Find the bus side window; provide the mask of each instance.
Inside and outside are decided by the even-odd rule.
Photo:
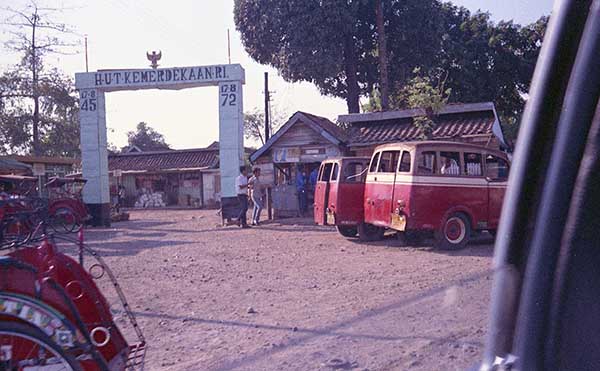
[[[378,152],[372,157],[371,163],[369,168],[369,172],[374,173],[372,172],[376,172],[380,155],[382,153]]]
[[[384,151],[381,155],[377,172],[382,173],[393,173],[397,167],[399,155],[400,151]]]
[[[351,162],[349,163],[344,163],[342,170],[343,176],[342,180],[349,183],[360,183],[364,182],[365,175],[364,170],[365,168],[363,163],[359,162]]]
[[[468,176],[483,176],[482,167],[482,162],[481,164],[482,156],[480,153],[472,153],[464,152],[464,174]]]
[[[420,153],[417,163],[418,173],[419,174],[427,175],[436,173],[436,151],[428,151]]]
[[[406,151],[403,151],[399,167],[399,172],[410,172],[411,168],[411,156],[410,152]]]
[[[507,162],[503,159],[496,156],[490,155],[486,155],[486,177],[495,180],[507,180],[509,173],[509,166]]]
[[[328,182],[330,178],[331,174],[332,167],[332,163],[327,163],[326,165],[325,163],[323,170],[320,175],[319,181],[323,181]]]
[[[338,163],[335,163],[333,167],[332,175],[331,176],[331,180],[332,182],[336,182],[338,179],[339,167]]]
[[[461,174],[460,167],[460,156],[459,152],[440,152],[440,161],[441,165],[440,170],[440,174],[444,175],[457,176]]]

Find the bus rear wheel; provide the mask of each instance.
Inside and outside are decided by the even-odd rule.
[[[458,250],[467,246],[471,236],[471,230],[469,221],[465,215],[460,213],[454,213],[449,216],[435,233],[435,247],[442,250]]]
[[[336,226],[337,231],[343,236],[347,238],[351,238],[355,237],[358,233],[357,227],[341,226]]]
[[[385,229],[381,227],[378,227],[374,225],[366,223],[361,223],[358,227],[358,233],[360,241],[377,241],[383,239]]]

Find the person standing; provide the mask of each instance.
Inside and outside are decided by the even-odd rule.
[[[260,176],[261,172],[260,168],[255,168],[253,171],[253,175],[249,181],[249,185],[251,189],[251,197],[253,204],[252,225],[259,225],[260,221],[260,216],[261,212],[264,207],[263,204],[264,188],[260,180]]]
[[[312,170],[309,177],[311,186],[313,192],[313,194],[316,189],[316,185],[318,176],[318,167]]]
[[[298,173],[296,179],[296,187],[298,199],[299,209],[299,216],[304,217],[307,210],[307,194],[306,190],[307,184],[306,170],[298,168]]]
[[[248,184],[247,171],[245,166],[240,166],[240,175],[236,179],[236,185],[237,195],[240,205],[240,212],[238,216],[238,221],[239,225],[243,228],[250,228],[247,224],[246,214],[248,209],[248,196],[247,198]]]

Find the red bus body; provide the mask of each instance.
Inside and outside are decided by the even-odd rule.
[[[360,157],[333,158],[322,162],[319,171],[315,191],[314,218],[317,225],[331,225],[349,227],[354,227],[363,222],[363,206],[364,182],[369,159]]]
[[[401,231],[443,231],[448,220],[453,216],[460,218],[459,223],[468,224],[468,231],[487,230],[494,232],[498,225],[501,207],[507,183],[508,171],[508,159],[503,152],[465,143],[424,141],[382,145],[376,148],[373,154],[367,175],[364,194],[364,222],[369,225]]]

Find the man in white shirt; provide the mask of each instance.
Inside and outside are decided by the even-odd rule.
[[[238,221],[239,225],[243,228],[250,228],[247,224],[246,214],[248,209],[248,200],[247,196],[248,184],[247,171],[245,166],[240,166],[240,175],[236,179],[236,185],[237,195],[240,205],[240,212],[238,216]]]
[[[445,157],[444,162],[440,170],[441,170],[441,174],[450,175],[460,175],[460,169],[456,161],[456,160],[453,159],[449,157]]]

